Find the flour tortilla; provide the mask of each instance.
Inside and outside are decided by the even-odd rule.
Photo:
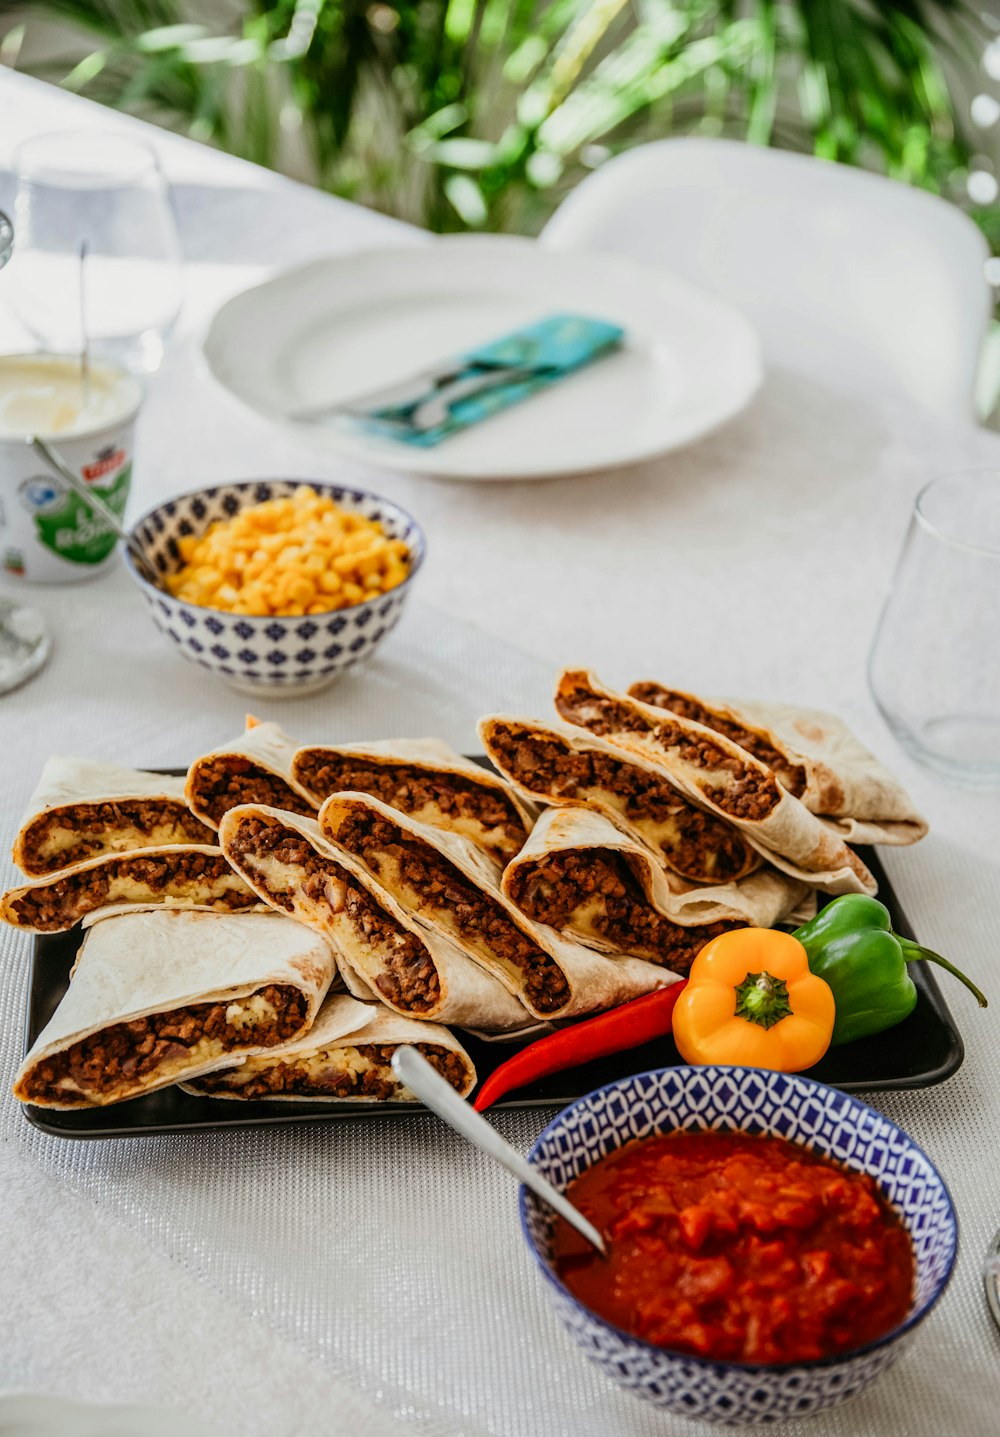
[[[591,674],[581,670],[566,670],[559,678],[556,695],[556,709],[565,718],[590,730],[594,724],[607,729],[603,736],[631,752],[639,752],[665,768],[675,783],[696,801],[725,818],[743,832],[752,845],[778,869],[828,893],[862,892],[873,894],[878,887],[869,870],[838,834],[831,832],[816,815],[778,785],[770,769],[726,737],[691,720],[685,719],[605,687]],[[727,764],[759,777],[763,783],[774,786],[778,796],[770,811],[760,818],[737,817],[726,813],[712,796],[714,774],[716,783],[731,777]],[[695,765],[657,735],[667,724],[682,732],[686,739],[709,745],[719,756],[718,765],[711,768]],[[601,714],[599,704],[606,699],[647,730],[638,732]]]
[[[692,883],[725,882],[712,877],[723,847],[728,848],[733,856],[734,880],[751,872],[761,864],[760,854],[730,822],[708,812],[675,784],[664,768],[638,752],[628,752],[599,736],[556,718],[543,721],[498,713],[481,718],[477,729],[487,754],[514,787],[551,806],[582,807],[599,812],[652,853],[658,865],[670,867],[680,879]],[[604,755],[637,770],[675,792],[679,825],[696,816],[699,828],[707,835],[703,857],[696,862],[679,856],[679,845],[664,846],[663,825],[651,819],[631,818],[625,799],[609,790],[583,797],[569,796],[558,785],[539,781],[532,787],[526,787],[522,769],[512,768],[495,736],[504,727],[582,754]]]
[[[333,952],[326,941],[293,920],[271,914],[226,915],[157,910],[123,915],[95,924],[86,935],[69,988],[49,1022],[36,1041],[15,1077],[14,1092],[22,1101],[39,1101],[26,1096],[23,1085],[30,1072],[47,1058],[113,1025],[198,1004],[237,1000],[272,984],[298,988],[307,998],[302,1032],[312,1023],[337,971]],[[178,1057],[158,1071],[139,1078],[111,1100],[120,1101],[232,1063],[235,1056],[230,1052],[206,1061]],[[80,1097],[61,1103],[45,1102],[45,1107],[72,1108],[95,1105]],[[265,1048],[243,1049],[241,1056]]]
[[[307,791],[299,785],[292,775],[292,762],[299,745],[275,723],[269,722],[250,726],[236,739],[202,755],[193,762],[188,771],[184,790],[187,803],[193,813],[212,829],[217,830],[220,822],[209,813],[198,792],[198,772],[211,760],[222,758],[249,761],[258,771],[284,782],[296,798],[296,806],[313,815],[319,806]],[[249,790],[243,800],[236,800],[229,806],[235,806],[238,801],[255,801],[256,795]]]
[[[820,816],[830,829],[853,843],[907,845],[925,837],[929,827],[896,777],[860,742],[840,718],[829,713],[776,702],[710,699],[665,688],[655,705],[668,708],[671,693],[700,706],[706,713],[701,721],[714,728],[713,718],[746,728],[777,750],[800,779],[794,788],[806,808]],[[633,690],[653,686],[633,685]]]
[[[185,807],[184,780],[178,777],[126,768],[116,764],[69,756],[53,756],[45,763],[37,786],[29,801],[13,846],[13,858],[16,865],[29,876],[39,876],[59,870],[30,859],[30,831],[38,821],[67,809],[85,805],[97,808],[130,800],[153,801],[162,800]],[[85,854],[86,858],[179,840],[170,837],[136,843],[110,821],[101,849]],[[65,868],[81,860],[69,847]],[[211,837],[206,831],[203,842]]]
[[[218,1073],[224,1077],[230,1072],[237,1085],[241,1078],[291,1059],[303,1060],[322,1052],[329,1052],[335,1062],[337,1050],[373,1045],[395,1047],[422,1044],[446,1048],[461,1057],[466,1072],[459,1096],[466,1097],[476,1084],[476,1073],[471,1059],[459,1041],[447,1028],[435,1023],[420,1022],[400,1016],[381,1005],[361,1003],[345,995],[327,998],[314,1024],[306,1035]],[[380,1102],[377,1098],[357,1095],[344,1098],[318,1092],[307,1096],[280,1093],[268,1094],[266,1101],[301,1102]],[[209,1090],[196,1081],[182,1084],[185,1090],[197,1095],[229,1100],[246,1101],[239,1091]],[[408,1089],[401,1087],[399,1093],[386,1101],[418,1101]]]
[[[469,957],[495,975],[535,1017],[546,1020],[580,1015],[609,1008],[673,981],[674,975],[640,959],[609,959],[582,945],[566,939],[553,928],[531,922],[501,893],[492,864],[476,847],[453,834],[421,824],[366,794],[334,795],[324,803],[319,820],[322,831],[335,848],[344,849],[337,836],[340,825],[354,813],[374,814],[399,828],[406,838],[435,851],[454,871],[504,911],[513,924],[553,960],[566,979],[569,996],[553,1010],[542,1010],[528,996],[524,973],[511,968],[491,950],[486,938],[479,941],[460,932],[448,916],[448,907],[425,901],[414,906],[407,900],[406,905],[421,925],[448,934]],[[374,875],[399,898],[398,885],[391,876]]]
[[[591,849],[610,849],[625,858],[653,909],[680,926],[699,926],[727,920],[744,921],[756,927],[770,927],[784,920],[804,903],[811,889],[804,883],[766,866],[734,883],[715,885],[693,885],[664,869],[644,844],[622,832],[601,813],[581,806],[547,809],[540,818],[521,853],[505,870],[502,886],[509,898],[516,872],[553,853]]]
[[[408,1019],[454,1023],[495,1032],[522,1030],[532,1022],[529,1013],[500,981],[466,956],[447,936],[421,926],[356,859],[326,842],[316,821],[262,805],[245,805],[229,811],[223,820],[219,839],[230,863],[262,900],[281,912],[288,912],[272,900],[258,868],[233,847],[243,820],[248,817],[279,825],[285,832],[300,836],[319,856],[333,862],[360,885],[391,920],[418,938],[436,969],[440,984],[440,998],[433,1008],[417,1014],[396,1002],[374,985],[381,966],[371,944],[366,945],[342,909],[332,906],[341,897],[334,888],[326,902],[312,903],[300,889],[301,877],[283,873],[279,878],[290,882],[291,916],[320,932],[334,946],[340,971],[349,990],[358,998],[378,1001]]]
[[[220,897],[213,898],[208,890],[215,885],[198,876],[183,881],[189,892],[180,892],[180,882],[174,881],[172,894],[169,883],[156,897],[140,891],[143,881],[122,875],[116,880],[126,887],[130,882],[134,884],[133,896],[123,892],[55,927],[36,928],[18,915],[15,904],[23,897],[65,885],[71,887],[86,882],[88,875],[127,866],[130,861],[181,859],[189,854],[202,854],[222,858],[222,850],[216,846],[203,844],[180,844],[158,846],[105,855],[78,863],[44,877],[33,879],[0,895],[0,919],[20,929],[35,932],[67,931],[89,913],[133,910],[139,906],[229,913]],[[218,882],[224,884],[226,891],[250,897],[253,891],[227,865]]]
[[[512,805],[527,836],[537,816],[538,806],[526,799],[497,774],[466,758],[437,738],[401,739],[339,745],[308,745],[300,747],[293,758],[292,771],[297,781],[321,804],[331,793],[313,790],[300,772],[309,755],[318,753],[338,757],[356,757],[388,768],[399,765],[417,768],[432,774],[456,774],[500,795]],[[426,808],[412,812],[411,816],[419,821],[457,833],[475,843],[502,866],[506,854],[498,851],[499,837],[480,823]]]

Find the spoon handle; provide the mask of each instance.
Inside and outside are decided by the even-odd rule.
[[[37,436],[32,436],[27,441],[34,450],[48,465],[107,526],[125,545],[135,560],[143,576],[157,588],[162,588],[162,583],[139,544],[128,532],[119,518],[61,458],[45,440]]]
[[[391,1063],[394,1073],[431,1111],[475,1145],[499,1162],[569,1223],[603,1255],[607,1255],[604,1239],[596,1228],[550,1183],[519,1153],[503,1140],[493,1127],[467,1103],[421,1054],[411,1047],[399,1047],[394,1054]]]

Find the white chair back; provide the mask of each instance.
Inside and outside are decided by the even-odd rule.
[[[975,375],[993,300],[983,271],[989,248],[975,224],[956,207],[925,192],[856,169],[813,158],[732,141],[680,137],[640,146],[609,160],[572,191],[542,233],[543,243],[558,247],[614,250],[656,263],[729,301],[756,325],[768,360],[830,378],[894,387],[940,413],[972,418]]]

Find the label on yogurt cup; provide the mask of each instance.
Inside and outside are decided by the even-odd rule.
[[[82,500],[55,475],[37,474],[23,480],[18,490],[20,503],[33,518],[38,541],[62,559],[72,563],[91,565],[100,563],[112,553],[118,538],[102,518],[85,506]],[[90,485],[97,497],[105,502],[119,518],[123,517],[129,492],[132,467],[123,449],[119,448],[112,453],[118,465],[117,472],[112,468],[106,480]],[[82,467],[83,477],[88,478],[88,468],[102,468],[98,465]]]
[[[0,567],[5,574],[31,581],[64,582],[97,574],[112,560],[117,540],[103,520],[56,475],[48,472],[18,427],[28,419],[54,445],[61,458],[120,519],[124,515],[131,479],[134,424],[142,389],[130,375],[110,365],[94,366],[91,408],[80,407],[79,362],[54,355],[0,356],[0,440]],[[49,434],[39,426],[50,411],[58,418]]]

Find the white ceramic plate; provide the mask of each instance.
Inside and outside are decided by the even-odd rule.
[[[421,245],[349,254],[289,271],[228,301],[216,314],[204,339],[204,353],[213,376],[244,403],[334,451],[386,468],[476,480],[542,477],[622,466],[689,444],[731,418],[747,404],[762,379],[760,352],[755,332],[744,318],[714,298],[660,270],[619,256],[552,251],[529,239],[454,235]],[[429,450],[353,432],[336,424],[304,425],[289,418],[294,412],[326,402],[338,403],[412,375],[428,365],[551,314],[570,310],[620,323],[629,335],[624,349]]]
[[[0,1396],[0,1437],[180,1437],[220,1437],[219,1433],[186,1413],[144,1407],[95,1404],[41,1394],[11,1393]]]

